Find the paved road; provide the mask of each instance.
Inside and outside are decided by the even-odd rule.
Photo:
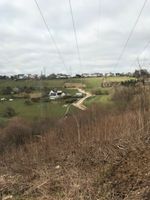
[[[85,110],[88,108],[83,104],[86,99],[92,96],[92,94],[88,92],[85,91],[85,90],[78,88],[77,88],[79,92],[83,93],[84,95],[85,93],[85,96],[74,103],[72,105],[76,107],[81,110]]]

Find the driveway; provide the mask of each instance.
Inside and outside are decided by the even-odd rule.
[[[74,103],[72,105],[76,107],[81,110],[85,110],[88,108],[83,104],[86,99],[92,96],[92,94],[88,92],[87,92],[84,90],[80,88],[77,88],[79,92],[85,94],[85,96]]]

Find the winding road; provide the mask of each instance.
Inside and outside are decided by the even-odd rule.
[[[77,88],[79,92],[85,94],[85,96],[74,103],[72,105],[76,107],[81,110],[85,110],[88,108],[83,104],[86,99],[92,96],[92,94],[88,92],[87,92],[84,90],[80,88]]]
[[[88,108],[83,104],[86,99],[94,95],[90,94],[92,93],[87,92],[84,90],[80,88],[74,88],[76,89],[81,93],[85,94],[86,95],[82,98],[73,103],[68,106],[67,107],[66,111],[64,115],[65,119],[66,117],[69,112],[71,105],[72,105],[79,109],[84,111],[85,110]]]

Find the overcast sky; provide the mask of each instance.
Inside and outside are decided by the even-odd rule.
[[[66,68],[63,64],[47,31],[34,1],[35,0],[0,0],[0,74],[29,73],[38,73],[45,67],[47,73],[73,73],[92,72],[129,71],[134,70],[137,65],[136,58],[141,52],[150,39],[150,1],[148,1],[134,32],[129,42],[124,54],[119,63],[118,67],[116,67],[116,63],[131,30],[136,20],[144,1],[145,0],[72,0],[72,5],[75,22],[82,65],[80,67],[77,51],[73,29],[72,21],[69,8],[69,0],[37,0],[62,55],[65,62]],[[149,48],[147,48],[145,52],[141,55],[140,60],[141,64],[146,66],[149,70],[150,61]]]

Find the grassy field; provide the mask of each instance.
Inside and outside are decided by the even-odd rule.
[[[23,117],[29,119],[48,117],[56,117],[56,118],[64,115],[65,111],[66,111],[66,107],[60,102],[50,102],[38,103],[34,103],[31,105],[26,105],[24,99],[16,99],[12,102],[6,102],[0,103],[0,111],[1,121],[2,119],[4,114],[7,107],[11,107],[16,111],[17,115],[18,116]]]
[[[104,104],[102,105],[112,104],[112,102],[110,96],[111,95],[96,95],[98,96],[94,96],[87,99],[86,100],[84,103],[85,106],[89,107],[94,104]]]
[[[23,86],[31,87],[40,88],[41,86],[53,88],[60,88],[58,87],[62,88],[63,84],[64,84],[65,80],[60,79],[58,80],[41,80],[43,81],[35,80],[22,80],[18,81],[8,80],[1,80],[0,83],[0,89],[2,89],[4,87],[9,87],[7,86],[14,87],[25,87]]]
[[[86,100],[84,103],[87,107],[91,106],[93,103],[108,104],[112,103],[111,100],[111,95],[114,89],[110,88],[101,88],[101,84],[104,78],[100,77],[96,77],[98,78],[73,78],[68,80],[64,79],[54,80],[41,80],[43,81],[35,80],[23,80],[19,81],[7,80],[1,80],[0,83],[0,91],[4,88],[8,87],[8,86],[12,88],[16,87],[20,88],[21,87],[34,87],[35,89],[35,93],[39,92],[40,88],[45,87],[49,88],[49,90],[54,88],[61,89],[65,92],[69,93],[73,96],[77,91],[77,89],[68,89],[64,88],[64,84],[67,82],[79,83],[82,82],[87,87],[84,89],[91,92],[96,89],[104,90],[108,90],[108,94],[103,94],[92,97]],[[18,116],[23,117],[28,119],[32,119],[42,117],[59,117],[63,116],[67,108],[63,105],[66,103],[59,101],[48,102],[38,103],[34,103],[31,105],[26,105],[25,103],[25,99],[14,99],[14,101],[10,102],[8,101],[4,102],[0,102],[0,121],[1,121],[5,120],[4,115],[5,110],[7,107],[11,107],[16,111],[17,115]],[[131,79],[130,77],[110,77],[106,80],[113,81],[119,81],[117,82],[125,81]],[[0,98],[5,97],[9,99],[11,95],[8,96],[0,94]],[[73,107],[72,110],[74,110]]]
[[[103,82],[103,77],[99,77],[95,78],[96,77],[92,78],[84,78],[83,80],[83,84],[84,84],[86,85],[86,89],[91,90],[91,89],[100,88],[101,86],[102,80]],[[112,81],[117,82],[126,81],[131,79],[131,77],[110,77],[106,78],[106,81]]]
[[[2,89],[4,87],[9,87],[7,86],[14,87],[23,87],[25,86],[39,88],[42,86],[42,87],[57,88],[62,88],[64,85],[64,83],[69,82],[78,83],[83,82],[81,83],[85,84],[87,89],[91,89],[95,88],[100,87],[103,79],[102,77],[96,77],[92,78],[78,78],[64,79],[46,80],[38,81],[40,80],[22,80],[18,81],[8,80],[0,80],[0,89]],[[109,77],[105,80],[111,81],[115,81],[119,82],[129,80],[133,78],[129,77]]]
[[[103,92],[104,90],[104,94],[100,95],[98,95],[91,97],[87,99],[86,100],[84,103],[85,106],[89,107],[93,104],[95,103],[96,104],[101,104],[105,105],[109,104],[109,105],[114,103],[111,101],[111,97],[113,93],[113,88],[103,88],[102,89],[101,84],[103,80],[103,77],[99,77],[95,78],[87,78],[83,79],[83,84],[87,85],[85,89],[91,92],[93,92],[93,90],[97,89],[102,91]],[[110,81],[117,82],[127,81],[131,79],[135,79],[134,78],[128,77],[110,77],[106,78],[106,81]],[[105,91],[109,92],[108,93],[108,95],[105,94]]]

